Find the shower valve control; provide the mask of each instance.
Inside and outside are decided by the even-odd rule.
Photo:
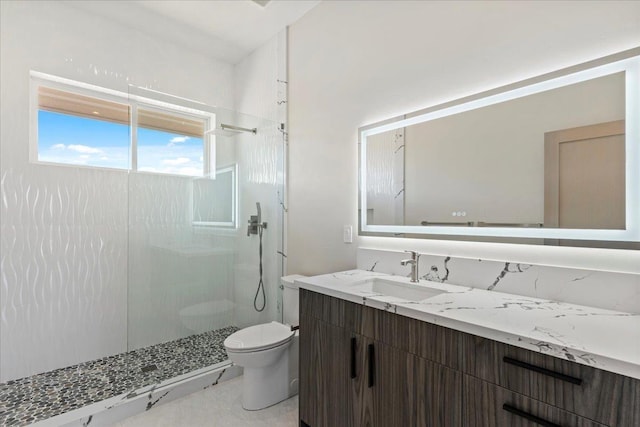
[[[267,222],[261,222],[261,207],[259,202],[256,203],[257,207],[257,215],[250,215],[250,219],[248,221],[247,236],[253,234],[255,235],[259,233],[260,229],[267,229]]]

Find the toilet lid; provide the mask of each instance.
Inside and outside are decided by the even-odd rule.
[[[269,348],[277,346],[291,339],[295,332],[289,327],[277,322],[262,324],[249,327],[236,332],[227,337],[224,342],[224,346],[228,349],[234,351],[249,351]]]

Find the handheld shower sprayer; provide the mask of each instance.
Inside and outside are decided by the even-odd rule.
[[[266,297],[263,280],[263,274],[262,255],[263,251],[262,246],[262,242],[263,230],[267,228],[267,222],[261,222],[261,207],[259,202],[256,203],[257,211],[257,215],[251,215],[248,221],[247,236],[258,234],[259,236],[259,279],[258,286],[254,300],[254,309],[259,312],[262,312],[266,306]],[[262,294],[262,304],[260,308],[258,305],[258,297],[261,292]]]

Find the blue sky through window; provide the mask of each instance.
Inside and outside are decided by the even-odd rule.
[[[40,110],[38,114],[38,161],[123,169],[129,169],[129,125]],[[152,172],[196,176],[203,176],[203,139],[138,127],[138,170]]]
[[[125,169],[129,168],[129,126],[122,124],[52,112],[38,110],[38,161]]]
[[[138,128],[138,170],[142,171],[192,176],[203,176],[203,139],[161,131],[143,128]]]

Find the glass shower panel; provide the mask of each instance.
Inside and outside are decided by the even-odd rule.
[[[185,337],[192,334],[231,325],[231,317],[224,314],[232,312],[223,301],[228,301],[232,276],[227,266],[233,262],[233,241],[227,237],[201,232],[193,226],[192,203],[194,179],[168,175],[131,173],[129,183],[130,207],[129,240],[129,316],[128,341],[130,350]],[[225,306],[214,323],[207,324],[203,315],[200,319],[196,314],[201,304],[219,301]]]
[[[241,131],[230,133],[223,128],[217,134],[218,147],[224,152],[232,147],[238,167],[238,198],[239,228],[235,248],[234,277],[235,325],[241,328],[274,320],[282,321],[282,293],[280,287],[280,279],[282,275],[283,215],[283,205],[281,201],[284,190],[284,139],[278,123],[265,119],[260,119],[228,111],[219,112],[219,126],[230,122],[248,130],[256,128],[256,133]],[[258,216],[258,208],[260,213],[260,223],[267,223],[261,235],[247,232],[248,222],[252,216]],[[260,282],[260,270],[262,268],[262,286]],[[262,258],[260,254],[260,246],[262,246]]]
[[[211,126],[211,171],[203,176],[181,176],[176,174],[152,172],[130,172],[128,185],[129,201],[128,336],[129,364],[132,375],[146,375],[145,385],[164,382],[228,362],[223,345],[224,338],[239,328],[280,318],[279,278],[281,274],[281,256],[277,253],[282,244],[281,207],[278,202],[278,192],[282,190],[282,139],[274,122],[229,111],[215,109],[215,125]],[[247,219],[256,213],[256,202],[261,204],[263,221],[268,224],[262,235],[263,253],[263,279],[266,301],[265,310],[256,312],[253,304],[259,281],[259,235],[247,235]],[[249,130],[231,130],[220,125],[228,125]]]

